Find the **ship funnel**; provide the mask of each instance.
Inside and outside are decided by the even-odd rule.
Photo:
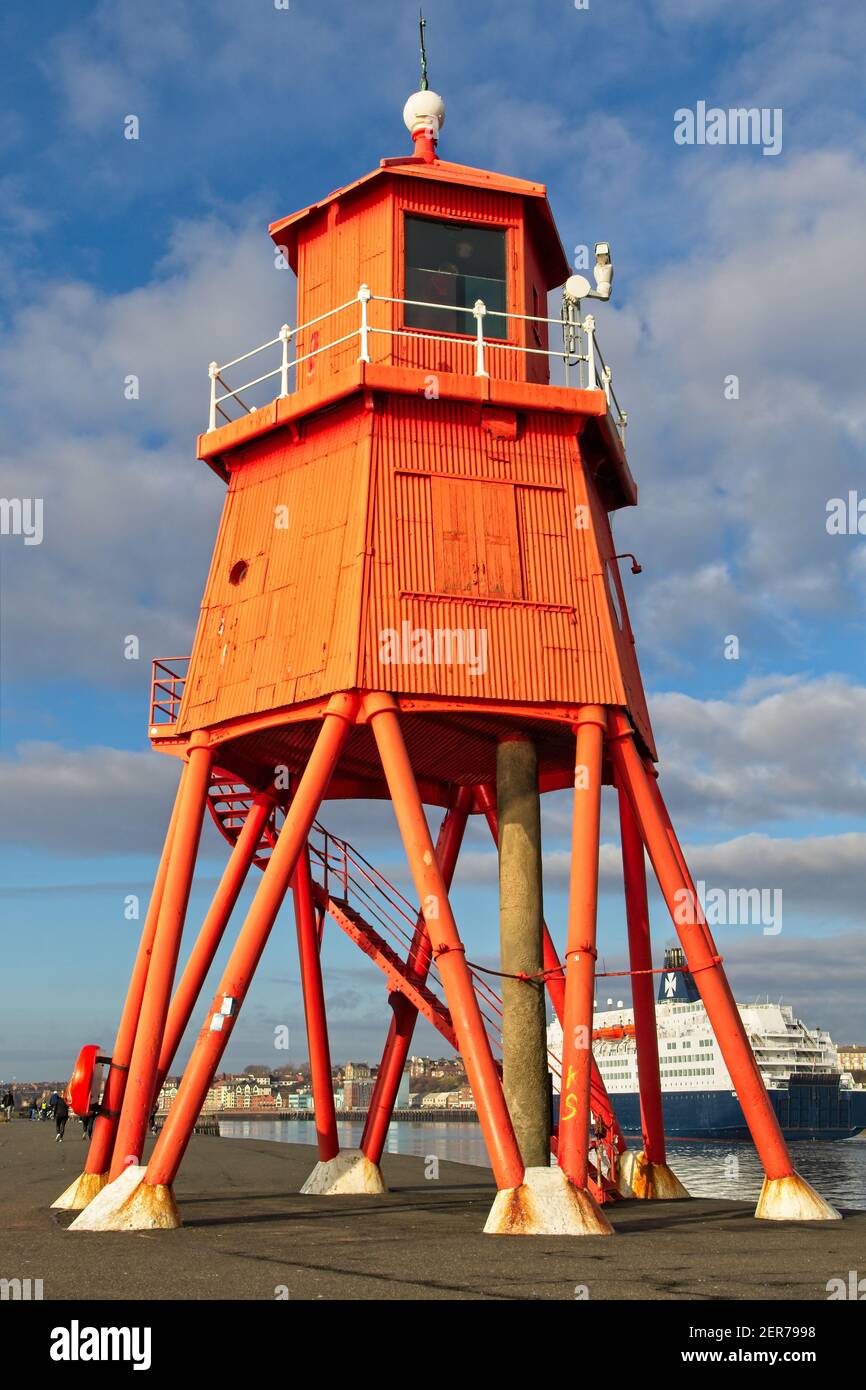
[[[658,1002],[697,1002],[700,997],[693,976],[687,969],[686,958],[683,951],[678,948],[666,948],[664,955],[664,972],[660,977],[658,996]]]

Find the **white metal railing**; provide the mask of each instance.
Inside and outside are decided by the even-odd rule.
[[[588,314],[581,320],[578,307],[564,302],[560,319],[488,308],[480,298],[471,308],[371,294],[368,285],[361,285],[353,299],[296,327],[284,324],[275,338],[225,363],[209,363],[210,397],[208,432],[259,407],[244,400],[244,395],[269,381],[279,381],[278,398],[290,395],[290,380],[294,374],[294,391],[303,387],[301,367],[326,353],[357,340],[358,348],[357,362],[370,362],[370,342],[372,335],[473,346],[475,377],[487,377],[491,353],[517,352],[564,363],[565,385],[570,387],[575,369],[579,388],[604,390],[610,416],[624,445],[627,419],[612,388],[612,371],[605,362],[597,342],[594,315]],[[378,326],[370,322],[370,304],[391,304],[465,314],[475,320],[473,332],[463,335],[435,333],[409,327]],[[488,316],[497,320],[510,320],[559,328],[562,340],[558,347],[534,347],[484,335],[484,319]],[[259,355],[278,349],[278,365],[237,386],[230,386],[223,374]],[[331,321],[354,310],[355,319],[348,331],[340,331]],[[321,332],[328,334],[328,342],[319,342]]]

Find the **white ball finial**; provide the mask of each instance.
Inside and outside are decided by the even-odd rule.
[[[432,90],[421,90],[412,94],[405,104],[403,111],[404,123],[412,135],[419,130],[430,130],[433,140],[437,138],[445,119],[445,105],[443,99]]]

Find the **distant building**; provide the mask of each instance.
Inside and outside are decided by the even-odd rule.
[[[272,1111],[277,1109],[277,1103],[278,1097],[271,1092],[263,1092],[251,1097],[250,1109],[257,1111]]]
[[[167,1111],[173,1102],[179,1088],[179,1081],[170,1079],[167,1079],[160,1091],[157,1102],[157,1107],[158,1111]],[[213,1108],[206,1105],[205,1108]]]
[[[348,1076],[348,1068],[343,1087],[344,1104],[343,1108],[349,1110],[357,1110],[368,1109],[375,1085],[374,1079],[368,1075],[364,1077]]]
[[[271,1086],[254,1081],[247,1077],[233,1077],[227,1076],[216,1081],[208,1091],[203,1108],[207,1110],[247,1110],[263,1108],[258,1097],[272,1097],[273,1093]],[[264,1108],[272,1108],[265,1104]]]
[[[421,1102],[422,1108],[429,1109],[440,1109],[451,1108],[455,1102],[457,1094],[456,1092],[443,1091],[430,1092],[424,1096]]]
[[[837,1052],[842,1070],[854,1073],[866,1071],[866,1045],[853,1044],[837,1047]]]

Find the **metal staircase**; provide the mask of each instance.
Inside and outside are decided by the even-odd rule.
[[[330,917],[385,975],[390,992],[403,995],[455,1050],[460,1050],[434,958],[428,962],[425,976],[407,962],[420,911],[354,847],[315,822],[308,841],[314,900],[316,904],[320,941],[325,914]],[[246,784],[214,774],[210,785],[208,805],[213,819],[228,842],[234,845],[255,794]],[[494,1057],[501,1057],[502,998],[475,968],[469,968]],[[599,1072],[593,1067],[591,1106],[593,1114],[602,1120],[607,1135],[605,1168],[614,1169],[614,1146],[624,1146],[616,1118]],[[263,870],[273,848],[285,814],[277,806],[265,824],[253,863]],[[600,1183],[596,1173],[593,1186],[602,1201],[614,1196],[617,1188],[603,1173]],[[548,1050],[549,1069],[560,1079],[559,1060]]]
[[[404,962],[381,935],[346,901],[338,898],[328,897],[314,880],[313,887],[314,897],[341,928],[384,973],[391,991],[402,993],[457,1051],[458,1045],[447,1006],[426,985],[413,980]]]

